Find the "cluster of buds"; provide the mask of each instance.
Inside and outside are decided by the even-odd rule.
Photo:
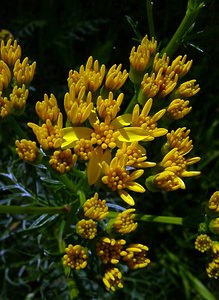
[[[126,245],[126,240],[124,239],[124,235],[134,231],[137,227],[137,222],[135,222],[135,209],[128,209],[118,213],[113,212],[116,216],[108,222],[107,216],[111,213],[105,199],[103,200],[99,199],[99,194],[95,192],[94,196],[86,200],[82,208],[78,215],[82,216],[75,225],[75,233],[85,242],[86,246],[79,244],[69,244],[65,249],[65,254],[63,257],[63,265],[75,270],[83,269],[88,265],[89,255],[96,255],[104,266],[103,283],[108,291],[114,291],[119,288],[123,288],[122,272],[119,268],[119,264],[125,264],[132,270],[146,267],[150,262],[146,255],[149,249],[146,245],[138,244],[135,243]],[[118,235],[123,235],[122,238],[118,238]],[[101,236],[105,230],[105,236]],[[96,247],[92,247],[95,243]],[[92,240],[90,244],[88,242]]]
[[[215,191],[211,196],[208,202],[206,213],[206,218],[205,223],[201,223],[199,228],[200,234],[196,237],[195,244],[195,249],[203,253],[207,253],[208,261],[210,256],[210,260],[207,265],[206,270],[207,274],[210,278],[219,279],[219,238],[218,240],[219,234],[219,191]]]
[[[9,35],[10,38],[6,40],[7,35],[3,37],[6,39],[0,38],[0,118],[5,118],[11,114],[17,114],[22,113],[25,107],[26,103],[29,93],[29,86],[33,78],[35,71],[36,66],[36,62],[29,64],[29,60],[26,56],[22,61],[21,56],[21,48],[19,44],[18,46],[17,40],[13,40]]]
[[[157,42],[153,37],[150,41],[146,35],[137,48],[133,47],[130,54],[130,71],[123,70],[122,65],[114,65],[108,69],[97,60],[90,56],[85,64],[77,70],[70,70],[67,79],[68,89],[60,106],[54,94],[44,95],[44,99],[36,103],[35,109],[40,121],[36,124],[29,121],[27,125],[32,130],[36,138],[36,142],[26,140],[16,141],[17,152],[20,158],[30,162],[39,163],[39,151],[44,158],[41,163],[48,159],[48,165],[59,174],[70,172],[72,178],[81,171],[86,178],[88,185],[98,192],[109,191],[114,195],[118,195],[118,202],[130,206],[122,212],[105,228],[100,225],[102,219],[108,217],[108,208],[105,200],[100,200],[97,192],[90,200],[86,201],[83,207],[83,216],[75,225],[76,244],[72,240],[67,248],[63,260],[64,265],[73,269],[82,269],[86,267],[90,253],[97,255],[106,268],[103,281],[107,289],[112,291],[123,286],[122,281],[122,274],[118,265],[124,263],[131,269],[142,268],[149,264],[149,260],[146,256],[149,247],[141,244],[126,244],[126,239],[117,239],[117,235],[133,232],[138,225],[134,220],[136,193],[143,193],[147,190],[152,191],[163,191],[167,192],[185,188],[185,184],[182,178],[199,175],[198,171],[188,170],[189,167],[199,161],[200,157],[189,157],[193,148],[192,141],[189,136],[190,130],[184,127],[168,132],[168,126],[187,115],[191,110],[188,98],[194,95],[200,90],[194,79],[183,83],[182,79],[190,70],[193,61],[188,61],[186,56],[179,56],[172,61],[166,54],[160,55],[157,51]],[[131,99],[121,91],[128,78],[135,86],[136,94]],[[159,153],[148,153],[148,145],[162,136]],[[86,245],[96,242],[95,254]],[[20,78],[16,63],[15,73],[16,78]],[[4,75],[5,81],[1,84],[6,86],[8,76]],[[159,161],[148,161],[148,155],[151,159]],[[82,244],[77,243],[81,238]]]

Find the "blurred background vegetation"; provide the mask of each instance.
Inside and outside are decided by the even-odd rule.
[[[1,2],[0,28],[9,29],[22,47],[23,57],[28,56],[30,60],[38,62],[25,114],[16,118],[22,127],[30,136],[31,132],[26,126],[26,121],[37,121],[34,109],[35,102],[43,99],[44,93],[55,93],[61,107],[67,87],[68,70],[78,68],[91,55],[107,66],[122,63],[124,68],[129,69],[129,53],[139,36],[143,36],[149,32],[145,0],[98,1],[76,0],[15,1]],[[192,111],[179,125],[190,128],[194,146],[193,155],[202,156],[197,168],[203,173],[200,177],[186,180],[187,190],[166,194],[160,193],[143,195],[137,207],[148,214],[173,215],[203,219],[205,203],[213,192],[219,189],[218,177],[219,169],[219,105],[218,66],[219,49],[218,45],[219,33],[219,1],[209,0],[181,47],[174,55],[187,54],[189,59],[193,59],[193,66],[189,74],[189,79],[196,79],[202,89],[191,101]],[[150,250],[151,266],[144,270],[128,272],[125,276],[125,288],[113,295],[106,293],[103,287],[99,285],[94,262],[87,272],[81,272],[75,276],[80,292],[77,299],[117,299],[121,298],[134,300],[141,299],[156,300],[207,299],[205,287],[219,300],[218,281],[209,279],[205,272],[206,257],[196,252],[193,245],[198,228],[191,226],[187,227],[173,226],[161,224],[144,223],[139,225],[138,229],[133,236],[147,241]],[[1,215],[0,222],[0,277],[0,299],[68,299],[67,288],[59,261],[60,257],[50,256],[50,250],[54,251],[54,235],[59,216],[51,216],[33,217]],[[34,202],[34,194],[49,199],[58,198],[57,206],[65,203],[69,196],[67,192],[59,192],[59,187],[51,189],[51,182],[45,183],[41,179],[46,176],[46,171],[18,161],[14,149],[14,142],[16,138],[16,129],[4,121],[0,123],[0,142],[1,150],[0,173],[8,174],[0,177],[0,183],[5,190],[1,197],[1,204],[15,200],[19,202],[22,196]],[[186,10],[187,1],[155,0],[153,9],[156,35],[161,50],[172,36],[184,15]]]

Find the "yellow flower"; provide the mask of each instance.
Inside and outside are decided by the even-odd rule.
[[[172,61],[171,66],[172,70],[177,73],[181,77],[185,76],[189,71],[192,65],[193,61],[191,60],[190,60],[186,62],[187,56],[188,55],[181,56],[180,54],[177,58]]]
[[[89,158],[89,156],[94,150],[94,148],[92,144],[91,140],[82,138],[75,142],[74,150],[80,160],[85,160],[86,162]]]
[[[170,171],[177,175],[177,176],[184,177],[196,176],[200,174],[200,171],[187,171],[186,169],[188,165],[191,165],[198,162],[200,159],[200,157],[195,157],[186,159],[184,155],[185,155],[183,152],[183,154],[179,152],[177,148],[174,148],[168,152],[164,157],[161,163],[160,164],[163,168],[166,171]]]
[[[211,220],[209,224],[209,228],[212,233],[213,231],[213,233],[218,235],[219,233],[219,217],[216,218]]]
[[[28,84],[32,81],[35,71],[36,66],[36,62],[33,62],[30,66],[28,63],[28,57],[26,57],[21,63],[20,60],[21,59],[17,59],[14,66],[13,71],[14,76],[17,83],[22,85],[23,84]]]
[[[31,162],[37,161],[36,160],[39,153],[39,151],[38,149],[35,141],[25,140],[27,139],[24,139],[20,140],[16,140],[15,144],[16,146],[16,151],[20,159]]]
[[[156,53],[155,58],[154,56],[153,66],[153,70],[156,74],[160,72],[161,69],[163,74],[163,72],[169,72],[167,73],[174,71],[169,67],[170,59],[165,52],[162,56],[163,57],[160,57],[160,53]]]
[[[147,99],[152,98],[158,94],[162,81],[160,80],[161,76],[159,72],[158,74],[152,73],[149,77],[149,75],[150,74],[146,73],[143,78],[143,79],[141,83],[141,91],[142,95],[141,96],[140,103],[144,104]]]
[[[11,101],[9,101],[7,97],[2,97],[2,91],[0,91],[0,117],[3,118],[7,117],[11,112],[12,108],[12,104]]]
[[[218,279],[219,277],[219,263],[218,263],[214,261],[213,261],[209,263],[206,269],[207,273],[210,278]]]
[[[1,48],[0,55],[2,60],[9,66],[13,66],[18,58],[19,60],[21,56],[21,49],[20,45],[17,44],[17,40],[15,40],[9,39],[8,41],[7,39],[6,45],[3,39],[1,42]]]
[[[52,149],[56,149],[60,147],[62,142],[62,130],[61,132],[62,126],[62,121],[63,123],[62,115],[60,112],[59,115],[56,125],[53,125],[50,119],[47,119],[45,123],[43,123],[41,127],[33,123],[29,122],[27,124],[33,131],[39,143],[45,151],[46,150]]]
[[[3,89],[7,88],[11,80],[11,72],[7,64],[2,60],[0,60],[0,92],[4,90]]]
[[[109,98],[103,99],[100,95],[97,99],[97,103],[96,103],[98,115],[103,119],[109,118],[111,120],[115,119],[118,112],[119,112],[124,96],[124,94],[122,93],[120,93],[116,100],[115,100],[112,92],[110,90],[108,97]]]
[[[60,111],[59,106],[58,108],[56,97],[51,93],[49,98],[47,94],[44,94],[44,100],[42,101],[38,101],[35,106],[35,108],[36,112],[40,119],[44,121],[45,123],[46,119],[52,120],[50,121],[52,122],[56,122],[58,118]]]
[[[86,248],[85,248],[80,245],[75,245],[69,244],[67,248],[65,248],[65,250],[66,254],[63,257],[63,265],[66,266],[70,267],[70,268],[78,270],[80,269],[84,269],[87,265],[88,256],[87,252],[88,252]]]
[[[135,213],[135,209],[134,208],[130,209],[132,208],[125,210],[117,215],[117,216],[114,221],[113,226],[116,232],[123,234],[125,234],[129,233],[133,231],[137,228],[138,224],[138,223],[134,221],[135,216],[134,211]]]
[[[64,101],[64,107],[69,121],[74,125],[82,124],[90,115],[93,108],[92,97],[92,95],[90,91],[88,92],[86,96],[85,97],[86,87],[84,86],[80,87],[80,89],[78,89],[77,85],[73,84],[70,87],[69,91],[70,92],[65,94]]]
[[[147,34],[142,40],[140,45],[136,49],[135,45],[131,50],[130,57],[129,55],[130,67],[129,76],[131,81],[136,84],[140,84],[141,81],[146,70],[150,65],[152,57],[154,54],[156,50],[157,44],[157,42],[153,37],[150,41],[147,36]]]
[[[204,234],[201,234],[196,238],[195,243],[195,249],[196,249],[201,252],[203,253],[210,249],[212,245],[212,241],[210,237],[208,235]]]
[[[118,67],[115,63],[108,71],[106,75],[105,84],[105,88],[108,90],[112,91],[120,89],[123,85],[128,77],[128,73],[127,70],[123,70],[123,72],[121,71],[122,65],[123,64],[119,64]]]
[[[138,244],[131,244],[124,250],[126,251],[126,255],[123,256],[123,259],[127,264],[130,269],[137,269],[146,267],[150,262],[150,259],[147,258],[146,255],[149,249],[148,248],[146,245]]]
[[[180,119],[187,115],[192,109],[192,106],[188,107],[190,103],[189,104],[189,100],[185,100],[181,99],[178,98],[171,101],[171,102],[167,108],[167,112],[169,117],[175,120]]]
[[[64,149],[74,147],[76,141],[82,138],[86,139],[90,139],[92,144],[96,147],[100,147],[104,150],[108,149],[113,149],[117,146],[117,141],[122,142],[130,142],[144,140],[148,140],[148,134],[144,128],[132,127],[124,127],[130,125],[130,121],[129,115],[122,115],[117,117],[111,121],[110,117],[107,116],[104,121],[100,122],[94,113],[92,117],[89,118],[89,121],[93,129],[86,127],[67,127],[62,130],[63,135],[63,139],[62,148]]]
[[[138,104],[136,104],[133,110],[131,124],[135,127],[139,127],[145,130],[146,131],[144,141],[150,141],[154,139],[155,137],[159,137],[165,135],[168,131],[167,129],[163,128],[157,128],[157,121],[162,118],[166,111],[167,110],[163,109],[159,111],[152,116],[148,115],[151,109],[153,102],[152,98],[148,99],[140,113],[140,108]]]
[[[107,263],[115,264],[119,263],[120,257],[126,253],[123,251],[123,247],[126,243],[127,242],[123,239],[120,239],[116,240],[113,238],[103,237],[99,239],[96,245],[96,252],[97,254],[100,258],[103,264],[109,264]]]
[[[119,269],[115,267],[111,267],[106,270],[103,277],[103,282],[107,290],[107,291],[111,291],[114,292],[119,288],[123,288],[122,279],[122,274]]]
[[[131,166],[137,168],[143,168],[152,167],[156,165],[156,163],[146,161],[147,158],[146,153],[146,149],[140,145],[139,146],[138,142],[126,143],[124,142],[120,148],[118,150],[117,148],[116,157],[120,158],[125,155],[128,155],[127,166]]]
[[[153,180],[153,184],[158,188],[165,191],[174,191],[180,188],[183,189],[185,189],[185,185],[182,179],[175,174],[174,172],[164,170],[166,171],[156,174]]]
[[[85,86],[87,91],[95,92],[101,86],[105,73],[105,65],[101,65],[100,69],[98,60],[93,61],[93,57],[91,55],[88,59],[85,68],[82,64],[80,67],[79,72],[70,70],[68,79],[68,83],[69,87],[70,87],[72,83],[75,84],[79,82],[81,86]]]
[[[214,192],[210,198],[210,201],[209,199],[208,205],[209,209],[213,210],[213,211],[218,213],[219,211],[219,191],[215,191],[217,192]]]
[[[211,253],[214,261],[217,263],[219,263],[219,242],[217,241],[213,241],[211,249]]]
[[[167,147],[171,149],[176,148],[177,148],[178,152],[185,155],[191,151],[193,147],[192,142],[189,138],[190,129],[186,129],[186,127],[181,127],[183,128],[178,128],[177,130],[173,130],[166,135],[167,139]]]
[[[91,239],[95,238],[97,231],[97,229],[96,222],[91,219],[87,220],[83,219],[78,222],[77,222],[76,226],[76,230],[77,234],[81,236],[82,238],[87,239]]]
[[[128,204],[132,206],[136,203],[135,202],[133,198],[125,189],[127,189],[132,190],[132,191],[141,193],[145,192],[145,188],[141,185],[133,181],[135,180],[141,176],[144,172],[142,169],[134,171],[131,173],[126,169],[127,163],[127,156],[120,157],[122,158],[115,157],[111,160],[110,165],[105,162],[102,163],[104,176],[102,178],[102,182],[108,186],[112,191],[117,191],[120,197]]]
[[[27,89],[26,88],[24,84],[23,83],[22,87],[14,86],[14,87],[10,95],[10,99],[13,107],[15,110],[20,110],[24,108],[26,104],[26,100],[27,100],[29,94],[29,90]]]
[[[200,90],[199,84],[196,84],[196,80],[190,80],[181,84],[176,90],[174,95],[180,97],[191,97],[197,94]]]
[[[71,149],[67,149],[65,150],[56,150],[51,156],[49,162],[50,165],[53,169],[62,174],[63,173],[70,171],[70,170],[75,164],[77,160],[77,157],[74,153],[73,155]]]
[[[83,206],[84,215],[88,218],[90,218],[96,220],[101,220],[105,218],[108,214],[108,207],[106,203],[106,200],[103,200],[99,199],[99,197],[98,193],[95,193],[94,196],[89,199],[87,199]]]

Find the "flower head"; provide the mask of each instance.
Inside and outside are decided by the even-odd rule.
[[[186,129],[186,127],[181,127],[183,128],[178,128],[177,130],[173,130],[166,135],[167,141],[167,147],[171,149],[176,148],[177,148],[178,152],[185,155],[191,151],[193,147],[192,142],[189,138],[190,129]]]
[[[123,64],[119,64],[118,67],[115,63],[108,71],[106,75],[105,84],[105,88],[110,91],[112,91],[120,89],[123,85],[128,77],[128,72],[125,70],[121,71],[122,65]]]
[[[30,122],[27,124],[33,131],[36,136],[37,140],[44,150],[54,149],[55,148],[56,149],[60,147],[62,142],[62,130],[61,132],[62,126],[62,115],[60,112],[59,115],[56,125],[53,125],[50,119],[46,119],[46,122],[41,125],[43,126],[40,126]]]
[[[65,248],[65,250],[66,254],[63,257],[63,265],[66,266],[67,266],[73,269],[80,270],[78,269],[83,269],[87,266],[87,262],[88,258],[87,249],[83,247],[80,245],[75,245],[69,244],[67,248]]]
[[[96,222],[91,219],[87,220],[83,219],[78,222],[77,222],[76,226],[76,230],[77,234],[81,236],[83,238],[88,239],[92,239],[96,236],[97,230],[96,226]]]
[[[72,84],[69,89],[69,92],[65,94],[64,101],[64,107],[69,121],[74,125],[78,125],[83,123],[90,115],[93,108],[93,103],[91,102],[92,98],[92,95],[90,91],[89,91],[86,96],[86,87],[82,85],[79,89],[76,84]]]
[[[215,234],[219,234],[219,217],[216,218],[211,220],[209,224],[209,227],[210,231],[214,233]]]
[[[49,98],[47,94],[44,94],[44,100],[42,101],[38,101],[35,106],[35,109],[37,114],[41,120],[45,122],[48,118],[51,122],[56,122],[58,118],[60,111],[59,106],[58,108],[56,97],[55,98],[54,94],[51,94]]]
[[[183,177],[196,176],[200,174],[200,172],[198,171],[187,171],[186,169],[188,165],[191,165],[199,161],[200,159],[200,157],[195,157],[186,159],[185,156],[185,154],[180,153],[177,148],[174,148],[168,152],[164,157],[161,163],[160,164],[163,168],[166,171],[170,171],[177,175],[178,176]]]
[[[218,263],[214,261],[213,261],[209,263],[206,269],[207,273],[210,278],[218,279],[219,277],[219,263]]]
[[[111,120],[115,119],[116,116],[120,109],[120,107],[122,103],[124,95],[123,93],[120,93],[116,100],[114,99],[113,94],[110,90],[108,97],[109,98],[103,99],[100,95],[97,99],[97,105],[96,103],[98,115],[103,119],[109,118]]]
[[[201,252],[203,253],[210,249],[212,245],[212,241],[210,237],[208,235],[204,234],[201,234],[196,238],[195,243],[195,249],[196,249]]]
[[[0,93],[0,117],[3,118],[7,117],[11,112],[12,110],[12,105],[11,101],[9,101],[7,97],[3,97],[2,94],[1,90]]]
[[[173,99],[167,108],[167,113],[169,117],[175,120],[180,119],[181,119],[189,113],[192,109],[191,105],[189,108],[189,100],[177,99]]]
[[[174,191],[180,188],[181,189],[185,189],[185,184],[181,178],[177,176],[174,172],[168,171],[165,170],[155,175],[153,179],[153,183],[157,188],[168,192],[169,191]]]
[[[77,160],[77,157],[74,153],[73,155],[71,149],[67,149],[65,150],[56,150],[51,156],[49,162],[50,165],[53,169],[62,174],[69,171],[75,164]]]
[[[119,288],[123,288],[122,279],[122,274],[119,269],[115,267],[111,267],[106,270],[103,276],[103,282],[107,290],[107,291],[111,291],[114,292]]]
[[[197,94],[200,90],[199,84],[196,84],[196,80],[190,80],[180,84],[180,86],[176,89],[175,94],[176,95],[178,95],[178,97],[191,97]]]
[[[163,109],[159,111],[152,116],[148,116],[151,109],[153,102],[152,98],[149,98],[143,107],[141,111],[140,112],[140,108],[138,104],[136,104],[133,110],[131,124],[136,127],[139,127],[145,130],[147,135],[144,139],[146,141],[150,141],[157,137],[165,135],[168,131],[167,129],[163,128],[157,128],[157,121],[162,118],[166,111],[167,110]]]
[[[15,86],[12,91],[10,95],[10,99],[14,110],[20,110],[24,108],[29,94],[29,90],[27,89],[26,88],[24,84],[22,84],[22,87]]]
[[[30,66],[28,63],[28,57],[27,57],[21,62],[20,63],[20,59],[17,59],[14,66],[13,71],[14,76],[17,83],[21,85],[24,84],[29,84],[33,79],[33,78],[35,71],[36,66],[36,62],[33,62]]]
[[[99,197],[98,193],[95,193],[94,196],[89,199],[87,199],[83,206],[84,214],[87,218],[90,218],[96,220],[101,220],[105,218],[108,214],[108,207],[106,203],[106,200],[103,200],[99,199]]]
[[[219,191],[215,191],[217,192],[214,192],[210,198],[209,203],[208,201],[208,205],[209,209],[213,211],[218,213],[219,211]]]
[[[126,253],[123,251],[123,247],[126,243],[127,242],[123,239],[120,239],[116,240],[113,238],[103,237],[101,238],[100,238],[96,245],[96,252],[97,254],[100,258],[103,264],[109,264],[107,263],[115,264],[119,263],[120,257]]]
[[[11,80],[11,72],[7,64],[2,60],[0,60],[0,92],[4,90],[3,89],[7,88]]]
[[[146,256],[147,253],[149,249],[148,248],[146,245],[138,244],[129,244],[125,250],[126,251],[126,255],[123,256],[123,259],[127,264],[130,269],[137,269],[146,267],[150,262],[150,261]]]
[[[131,166],[137,168],[143,168],[152,167],[156,165],[156,163],[147,161],[146,150],[145,148],[138,144],[138,142],[126,143],[124,142],[120,148],[118,150],[117,148],[116,157],[120,158],[125,155],[128,155],[127,166]]]
[[[113,158],[109,165],[105,162],[103,162],[103,173],[105,174],[102,178],[102,182],[108,186],[112,191],[117,191],[120,196],[126,203],[130,205],[134,205],[135,203],[133,197],[124,189],[128,189],[133,191],[142,193],[145,192],[145,188],[138,183],[134,182],[134,180],[140,177],[144,172],[142,169],[134,171],[131,173],[126,169],[127,163],[127,156],[124,156],[120,158],[116,157]]]
[[[130,208],[130,209],[125,210],[117,215],[117,216],[114,221],[113,226],[116,232],[123,234],[125,234],[129,233],[133,231],[137,228],[138,224],[134,219],[135,217],[135,213],[134,215],[135,210],[134,208]]]
[[[212,243],[211,252],[213,260],[217,263],[219,263],[219,242],[217,241],[213,241]]]
[[[100,69],[98,60],[94,61],[92,56],[90,56],[87,61],[85,67],[82,64],[80,67],[79,72],[70,70],[69,74],[68,81],[69,88],[73,82],[73,84],[75,84],[79,82],[81,86],[85,86],[87,91],[95,92],[101,85],[105,74],[105,65],[101,65]]]
[[[16,140],[15,144],[16,146],[16,151],[20,159],[30,162],[32,162],[36,161],[37,157],[39,153],[39,151],[38,149],[35,141],[25,140],[27,139],[24,139],[20,140]]]
[[[1,41],[1,45],[0,54],[1,58],[7,65],[12,66],[14,65],[18,58],[19,60],[21,56],[21,49],[20,45],[17,44],[17,40],[14,40],[10,38],[10,40],[9,38],[5,44],[4,40]]]

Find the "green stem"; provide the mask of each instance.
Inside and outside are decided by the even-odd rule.
[[[132,113],[134,107],[137,102],[136,99],[137,101],[137,89],[135,88],[134,96],[132,98],[124,112],[124,114],[127,113]]]
[[[38,207],[28,206],[4,205],[0,205],[0,215],[1,213],[8,214],[6,213],[13,214],[36,214],[34,215],[41,214],[57,214],[68,213],[71,211],[71,207],[68,205],[61,206],[57,207]]]
[[[136,214],[135,220],[137,221],[152,222],[163,223],[177,225],[183,225],[183,220],[185,220],[181,217],[163,216],[150,215],[146,215]],[[114,218],[119,214],[116,212],[110,212],[108,215],[109,218]]]
[[[67,188],[74,193],[77,193],[77,189],[72,180],[70,179],[69,178],[67,174],[64,174],[58,177],[60,181],[62,181]]]
[[[204,7],[204,2],[198,3],[196,3],[196,0],[189,0],[187,5],[187,9],[184,17],[176,31],[166,47],[166,48],[163,49],[162,53],[167,53],[171,57],[178,48],[183,41],[184,38],[188,31],[194,23],[197,17],[200,10],[200,9]]]
[[[183,218],[181,217],[162,216],[150,215],[141,215],[137,214],[135,219],[138,221],[154,222],[163,223],[171,224],[176,225],[183,225]]]
[[[147,15],[149,30],[150,37],[155,37],[155,30],[153,16],[153,1],[151,0],[147,0]]]

